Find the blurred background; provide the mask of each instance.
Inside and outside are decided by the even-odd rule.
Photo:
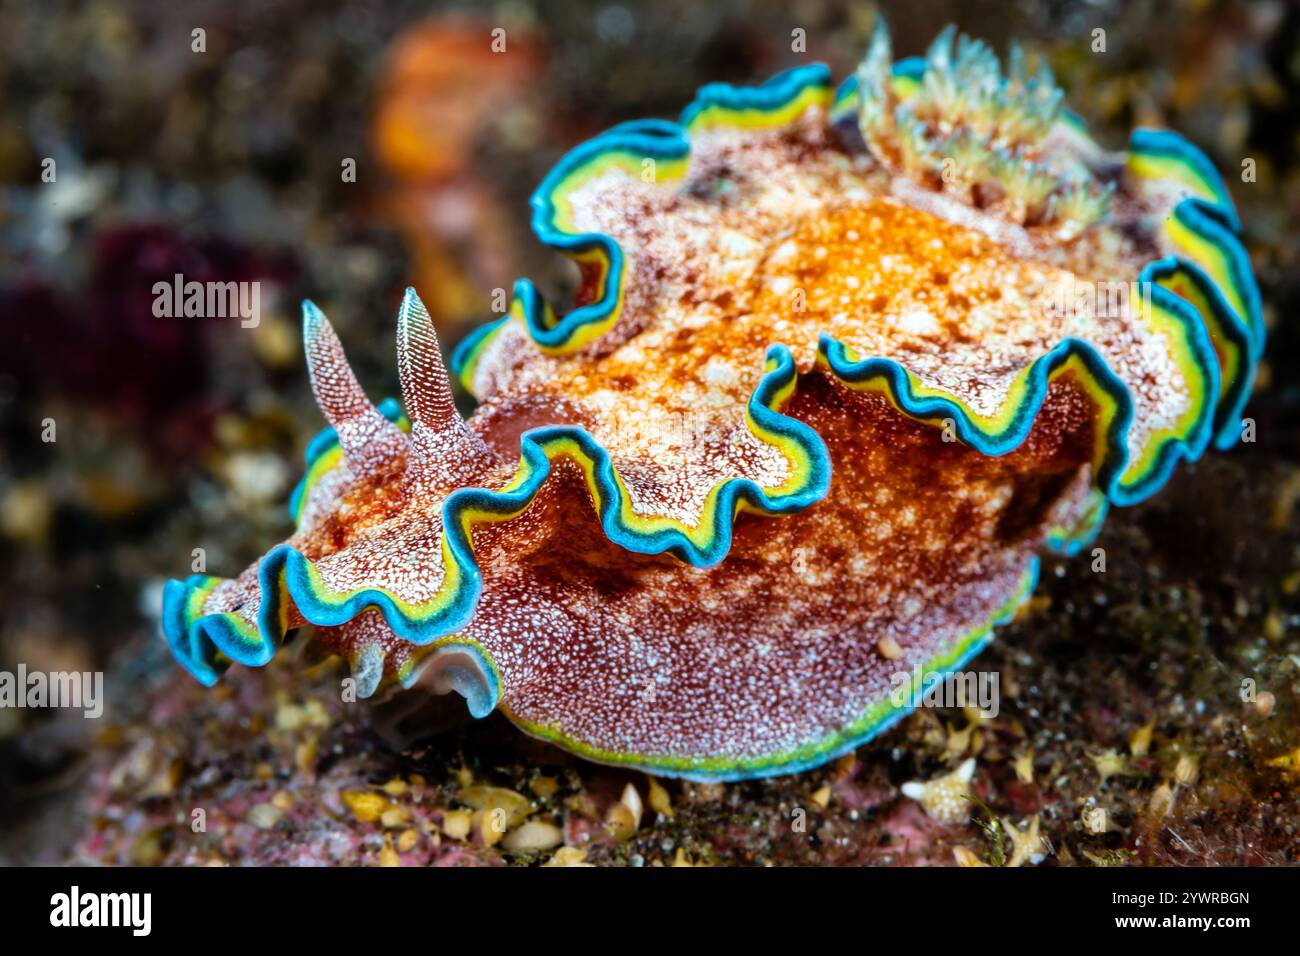
[[[155,635],[161,581],[189,574],[192,548],[204,547],[210,572],[234,573],[290,530],[285,499],[299,476],[304,445],[323,424],[310,398],[299,340],[299,300],[310,296],[333,320],[370,395],[397,395],[393,320],[402,288],[414,283],[431,309],[447,348],[491,313],[492,292],[527,274],[561,299],[575,277],[529,235],[527,197],[564,150],[620,120],[672,116],[708,81],[756,82],[785,67],[823,59],[841,79],[858,60],[879,6],[891,22],[897,55],[918,54],[948,21],[1004,50],[1011,37],[1048,55],[1069,98],[1103,144],[1119,149],[1135,124],[1174,127],[1204,148],[1223,172],[1241,212],[1273,336],[1254,405],[1261,442],[1235,452],[1248,471],[1297,463],[1297,309],[1300,294],[1300,6],[1280,0],[1082,0],[876,3],[821,0],[446,3],[283,0],[0,2],[0,27],[0,670],[107,670],[134,687],[182,679]],[[51,795],[77,786],[87,730],[34,710],[0,710],[0,827],[29,828]],[[261,323],[245,329],[237,319],[155,318],[152,285],[180,271],[187,279],[261,282]],[[38,858],[29,832],[0,860]],[[1243,158],[1255,159],[1255,182],[1240,181]],[[492,30],[505,29],[506,52],[492,52]],[[1106,30],[1106,52],[1092,52],[1094,29]],[[793,30],[806,31],[806,53],[792,50]],[[205,51],[194,52],[194,29],[204,30]],[[49,419],[57,440],[42,440]]]

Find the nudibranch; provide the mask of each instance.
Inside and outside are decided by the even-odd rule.
[[[429,315],[412,290],[401,303],[396,334],[402,405],[367,400],[328,321],[310,302],[304,306],[304,344],[315,395],[329,425],[307,448],[307,474],[291,500],[297,530],[234,580],[199,575],[167,585],[163,628],[177,659],[207,685],[229,664],[266,665],[289,630],[314,624],[313,641],[349,661],[360,697],[402,687],[461,693],[474,717],[499,709],[524,731],[597,761],[698,780],[733,780],[809,769],[856,747],[908,714],[935,680],[965,665],[1032,591],[1042,548],[1071,553],[1088,545],[1108,509],[1151,496],[1180,461],[1235,444],[1264,337],[1258,293],[1225,184],[1205,156],[1173,131],[1135,131],[1125,152],[1105,151],[1065,107],[1051,73],[1013,48],[1004,66],[986,44],[944,31],[924,56],[895,62],[882,24],[856,74],[835,88],[824,65],[797,67],[756,88],[706,85],[677,121],[622,123],[567,154],[534,193],[531,220],[539,240],[576,261],[581,279],[572,308],[557,312],[530,281],[518,280],[508,313],[462,342],[449,366],[480,404],[467,420],[458,414]]]

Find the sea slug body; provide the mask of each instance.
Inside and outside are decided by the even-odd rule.
[[[924,57],[895,62],[882,24],[857,74],[835,89],[824,66],[797,67],[756,88],[707,85],[677,121],[628,122],[572,150],[538,188],[531,207],[537,237],[576,261],[583,279],[573,307],[561,315],[529,280],[518,281],[508,316],[477,331],[454,352],[450,370],[480,403],[468,421],[458,415],[430,317],[412,290],[400,305],[397,342],[402,401],[373,405],[362,391],[325,316],[304,305],[304,341],[314,390],[329,427],[309,445],[307,474],[291,500],[297,530],[235,579],[195,576],[166,587],[163,630],[179,662],[206,684],[230,664],[265,665],[290,629],[314,624],[313,641],[349,659],[360,696],[412,685],[463,695],[474,717],[499,709],[522,729],[593,760],[708,781],[791,773],[832,759],[888,728],[913,708],[933,677],[964,666],[1033,590],[1041,548],[1073,553],[1088,544],[1111,505],[1130,505],[1156,492],[1179,462],[1234,445],[1264,339],[1259,296],[1224,184],[1202,153],[1173,132],[1138,130],[1124,153],[1104,151],[1068,111],[1049,73],[1013,49],[1004,67],[985,44],[944,31]],[[898,692],[897,675],[924,675]]]

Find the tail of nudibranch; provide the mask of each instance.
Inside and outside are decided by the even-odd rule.
[[[1179,463],[1236,443],[1264,337],[1259,295],[1224,182],[1204,155],[1175,133],[1137,130],[1124,153],[1105,152],[1064,108],[1052,75],[1013,49],[1004,68],[985,44],[944,32],[924,57],[895,62],[882,24],[857,75],[835,88],[824,65],[800,66],[754,88],[708,85],[675,121],[627,122],[572,150],[541,183],[531,202],[536,236],[575,261],[584,278],[574,309],[558,312],[524,279],[507,315],[460,345],[451,365],[480,405],[468,421],[458,415],[428,314],[412,291],[401,303],[397,341],[403,405],[370,406],[322,315],[308,304],[303,323],[314,389],[330,427],[308,447],[308,473],[293,496],[296,532],[233,581],[199,576],[167,585],[164,630],[179,660],[205,683],[230,663],[265,664],[289,628],[312,623],[317,643],[349,660],[359,697],[420,681],[462,694],[476,717],[498,707],[525,731],[600,761],[700,779],[734,779],[790,772],[831,760],[893,724],[979,651],[1033,590],[1042,547],[1073,553],[1091,542],[1110,506],[1132,504],[1158,491]]]

